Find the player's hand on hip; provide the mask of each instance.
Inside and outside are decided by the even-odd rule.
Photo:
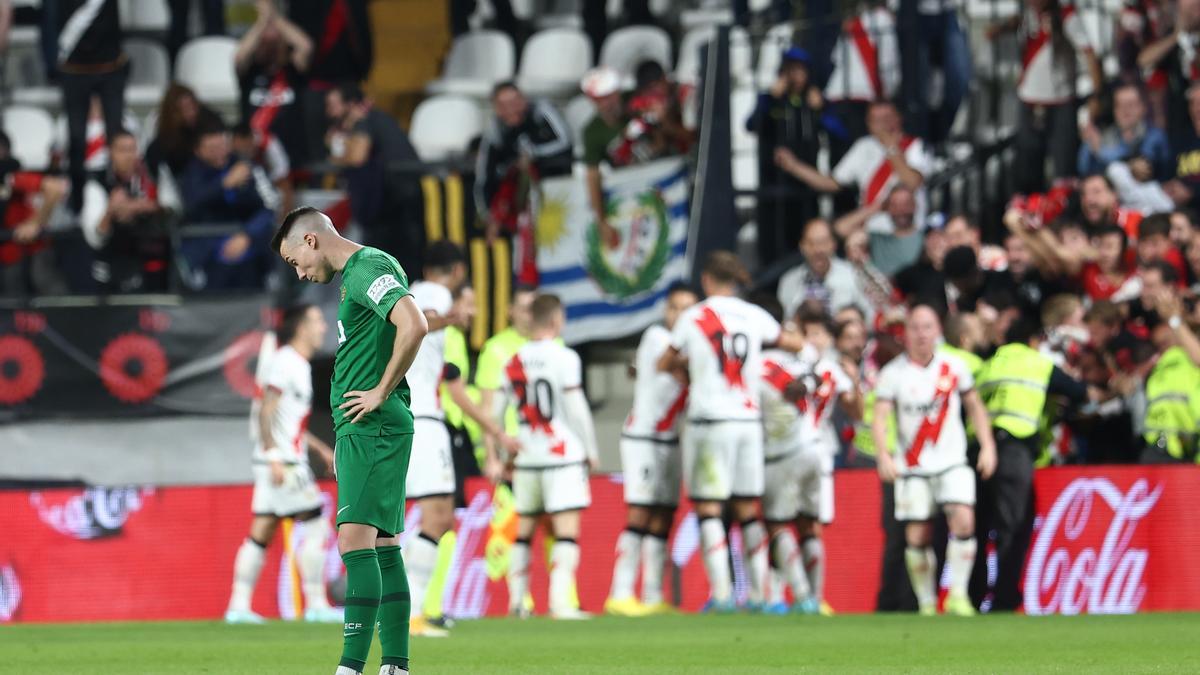
[[[271,461],[269,465],[272,483],[276,486],[280,486],[283,485],[287,477],[287,470],[285,465],[279,461]]]
[[[990,479],[995,472],[998,460],[996,450],[994,446],[981,447],[977,463],[977,468],[980,475],[984,480]]]
[[[897,477],[897,473],[894,461],[890,454],[885,451],[878,454],[877,470],[881,480],[885,483],[893,483]]]
[[[383,392],[377,388],[365,391],[352,391],[343,395],[347,400],[340,405],[339,409],[344,411],[343,418],[351,418],[350,422],[353,424],[359,422],[365,415],[378,409],[386,398]]]

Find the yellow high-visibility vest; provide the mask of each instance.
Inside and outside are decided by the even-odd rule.
[[[1014,343],[1001,346],[992,358],[985,364],[977,385],[989,413],[993,427],[1005,430],[1015,438],[1026,439],[1033,437],[1039,430],[1046,401],[1048,385],[1054,365],[1050,358],[1025,344]]]
[[[1149,444],[1158,444],[1170,455],[1178,459],[1185,459],[1195,454],[1195,444],[1197,429],[1200,424],[1200,396],[1195,395],[1200,386],[1200,370],[1181,347],[1175,346],[1170,348],[1161,356],[1148,377],[1145,385],[1147,402],[1144,420],[1144,436]]]

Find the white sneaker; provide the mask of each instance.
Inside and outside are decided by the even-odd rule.
[[[592,614],[573,608],[557,612],[551,612],[551,618],[557,620],[587,620],[592,618]]]
[[[327,606],[325,607],[311,607],[305,610],[304,618],[306,622],[317,623],[344,623],[344,609]]]
[[[382,665],[379,672],[379,675],[409,675],[409,671],[404,669],[397,665],[391,664],[386,665]]]
[[[229,609],[224,616],[224,621],[228,624],[265,624],[267,619],[250,610],[237,610]]]
[[[339,665],[334,675],[362,675],[361,671],[357,671],[350,668],[346,666],[341,666]]]

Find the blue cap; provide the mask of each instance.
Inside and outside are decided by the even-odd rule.
[[[787,62],[797,62],[806,65],[810,65],[810,57],[808,52],[802,48],[793,46],[784,50],[782,54],[782,61]]]

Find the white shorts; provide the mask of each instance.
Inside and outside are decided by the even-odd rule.
[[[756,498],[762,496],[764,487],[763,430],[758,420],[696,423],[689,422],[682,440],[684,478],[690,498],[694,501],[726,501],[732,497]]]
[[[414,433],[411,454],[406,479],[406,499],[416,499],[433,496],[454,495],[456,487],[449,432],[442,420],[420,417],[414,420]]]
[[[255,462],[252,467],[254,479],[254,487],[252,499],[252,514],[257,515],[264,515],[280,517],[289,517],[320,509],[323,505],[321,495],[310,468],[306,463],[286,465],[287,474],[282,484],[277,485],[273,483],[269,464]]]
[[[513,472],[512,489],[516,512],[523,517],[585,509],[591,502],[587,463],[580,462],[561,466],[530,468],[516,467]]]
[[[927,476],[909,475],[897,477],[894,487],[895,501],[895,518],[899,521],[928,521],[934,517],[936,507],[951,504],[959,504],[974,506],[976,493],[975,472],[968,466],[964,464],[951,467],[939,473]]]
[[[801,516],[826,524],[831,523],[834,517],[833,478],[831,471],[827,471],[821,457],[812,452],[799,452],[774,460],[767,460],[764,490],[762,502],[764,516],[767,521],[789,522]]]
[[[620,448],[624,485],[624,500],[626,504],[640,506],[665,506],[674,507],[678,505],[682,467],[682,462],[677,442],[638,438],[621,437]]]

